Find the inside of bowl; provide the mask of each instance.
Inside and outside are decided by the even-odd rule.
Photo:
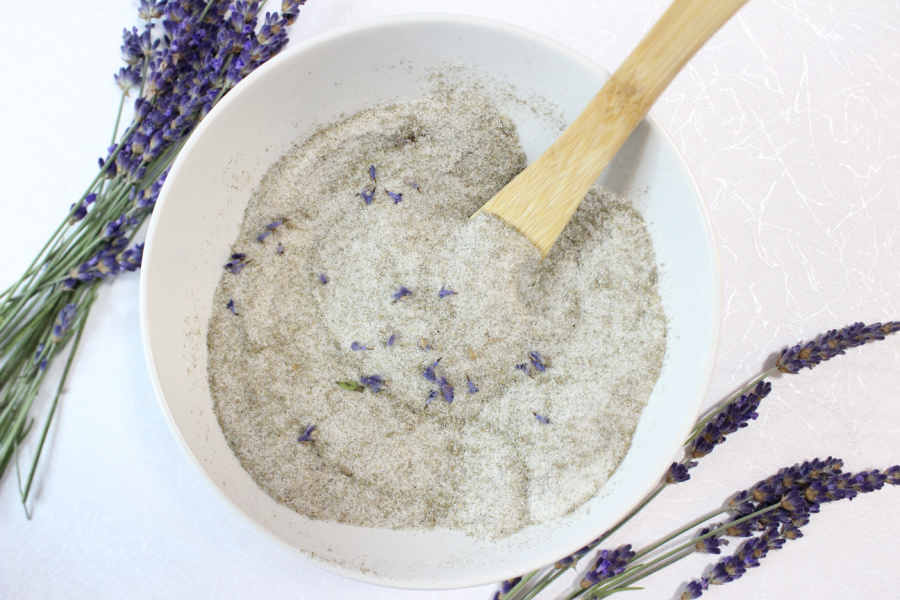
[[[214,290],[251,193],[267,168],[291,147],[322,126],[363,109],[420,96],[437,82],[477,82],[492,91],[502,109],[516,122],[529,159],[534,159],[600,88],[607,76],[602,70],[562,47],[531,33],[498,23],[448,16],[413,16],[364,23],[311,40],[270,61],[234,90],[208,115],[172,168],[151,223],[144,260],[141,301],[145,349],[161,405],[179,442],[214,488],[263,531],[325,568],[372,583],[419,589],[463,587],[500,580],[552,562],[593,539],[644,498],[673,459],[696,416],[710,376],[719,329],[719,273],[710,222],[693,179],[669,139],[655,123],[645,120],[600,180],[641,209],[651,231],[659,265],[660,287],[669,323],[665,365],[623,464],[597,497],[564,518],[527,528],[503,540],[485,541],[449,531],[387,531],[310,520],[273,501],[253,481],[230,451],[216,419],[206,379],[207,325]]]

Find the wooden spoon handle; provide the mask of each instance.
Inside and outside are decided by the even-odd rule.
[[[696,52],[747,0],[675,0],[665,13],[582,112],[545,153],[515,178],[479,210],[495,214],[527,236],[545,257],[594,182],[673,78]]]
[[[573,135],[584,138],[593,138],[589,144],[602,151],[594,156],[594,180],[598,176],[672,80],[699,49],[747,0],[675,0],[569,128]]]

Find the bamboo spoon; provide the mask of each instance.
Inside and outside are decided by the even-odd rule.
[[[487,212],[495,215],[525,235],[545,257],[594,182],[674,77],[695,53],[747,0],[675,0],[579,116],[547,150],[475,213]]]

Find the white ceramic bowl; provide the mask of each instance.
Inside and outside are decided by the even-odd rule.
[[[497,581],[549,564],[592,540],[634,507],[650,491],[675,457],[695,420],[711,375],[720,325],[720,274],[711,224],[694,180],[669,138],[651,118],[643,122],[601,179],[607,186],[633,201],[648,222],[659,263],[660,286],[669,323],[667,354],[661,374],[623,464],[595,498],[566,517],[523,530],[503,540],[486,542],[448,531],[417,532],[380,530],[310,520],[275,502],[255,484],[229,449],[216,419],[207,382],[207,323],[214,291],[252,190],[271,163],[318,127],[365,108],[422,95],[434,70],[449,63],[474,70],[486,85],[557,105],[564,119],[572,120],[608,77],[603,70],[554,41],[505,24],[456,16],[417,15],[365,22],[326,34],[287,50],[251,75],[217,105],[188,141],[171,170],[150,223],[141,276],[141,323],[147,360],[161,406],[178,442],[203,476],[232,507],[269,535],[323,568],[367,582],[405,588],[434,589],[462,587]],[[526,109],[510,97],[503,109],[517,125],[530,161],[558,135],[560,122],[551,111]]]

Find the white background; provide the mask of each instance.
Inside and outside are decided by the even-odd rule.
[[[683,152],[700,185],[716,228],[724,278],[724,320],[721,348],[706,405],[723,398],[761,370],[781,347],[849,323],[900,320],[900,3],[895,0],[752,0],[693,60],[651,111]],[[142,355],[137,312],[138,276],[128,273],[106,287],[97,302],[47,444],[32,502],[33,520],[27,520],[18,501],[14,472],[0,481],[0,598],[321,598],[461,600],[489,599],[494,587],[440,592],[401,591],[362,584],[315,568],[267,540],[229,510],[201,480],[176,445],[154,398]],[[136,23],[136,2],[2,2],[0,14],[0,283],[4,288],[19,275],[96,172],[96,161],[109,142],[118,95],[111,75],[119,69],[120,30]],[[776,378],[758,420],[702,461],[689,482],[670,489],[610,543],[644,544],[780,468],[812,457],[841,456],[850,470],[888,467],[900,460],[900,335],[797,375]],[[896,598],[900,555],[900,488],[886,490],[822,508],[799,540],[774,553],[741,580],[706,593],[710,598]],[[541,0],[310,0],[290,34],[295,41],[372,16],[444,11],[488,17],[538,31],[575,49],[612,72],[668,4],[659,0]],[[671,600],[713,557],[696,556],[645,581],[648,591],[632,593],[635,598]]]

